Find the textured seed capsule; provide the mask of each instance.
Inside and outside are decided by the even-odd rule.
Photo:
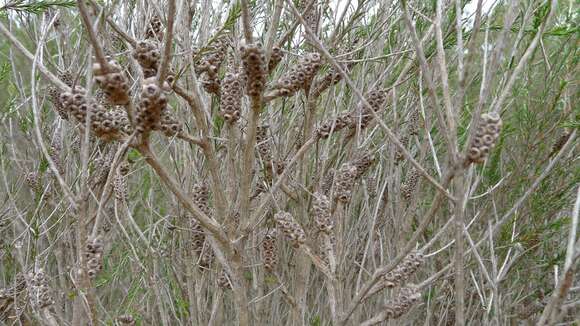
[[[411,199],[412,195],[415,191],[416,190],[419,178],[419,174],[417,170],[413,167],[408,173],[403,184],[401,186],[401,195],[408,201]]]
[[[424,260],[423,254],[420,252],[414,251],[405,257],[405,258],[397,267],[383,276],[384,285],[388,288],[392,288],[399,285],[403,285],[419,268],[423,264]]]
[[[38,269],[35,273],[31,272],[29,275],[30,279],[30,287],[29,291],[31,304],[35,307],[39,309],[43,309],[48,307],[54,304],[54,301],[52,297],[47,277],[42,269]]]
[[[274,219],[278,227],[286,237],[291,243],[292,247],[297,248],[305,242],[306,237],[304,231],[300,225],[296,222],[291,214],[283,211],[274,215]]]
[[[142,132],[147,132],[158,128],[162,113],[166,108],[167,100],[160,87],[156,84],[154,79],[150,78],[145,81],[141,93],[141,97],[138,104],[136,118],[135,117],[137,131]]]
[[[353,161],[352,163],[356,168],[356,174],[355,179],[359,179],[370,167],[374,162],[374,157],[370,152],[366,152],[361,154],[359,158]]]
[[[281,77],[273,88],[278,91],[281,96],[288,96],[309,85],[321,65],[321,56],[317,53],[310,53],[299,59],[297,64],[290,68],[288,72]]]
[[[175,118],[173,113],[168,108],[162,111],[159,124],[159,129],[168,137],[172,137],[180,135],[183,131],[183,127],[181,123]]]
[[[60,99],[64,108],[68,111],[69,115],[74,117],[82,126],[86,125],[87,116],[90,116],[90,127],[92,132],[98,137],[106,141],[108,140],[117,139],[119,136],[120,128],[112,113],[99,104],[93,99],[87,96],[85,90],[79,87],[77,87],[69,92],[65,92],[61,94]]]
[[[370,104],[370,108],[363,104],[364,103],[359,103],[355,112],[352,112],[351,117],[351,121],[350,128],[353,129],[360,125],[361,130],[362,129],[366,128],[373,118],[371,110],[375,112],[379,112],[383,107],[386,101],[386,93],[382,90],[374,90],[367,93],[365,97],[366,101]]]
[[[351,195],[354,180],[357,174],[357,168],[349,163],[344,163],[341,167],[336,174],[334,184],[334,196],[336,200],[343,203],[347,203],[351,200]]]
[[[217,278],[217,282],[218,286],[219,287],[223,290],[227,290],[231,289],[231,285],[227,273],[222,269]]]
[[[467,155],[467,163],[483,163],[488,156],[490,151],[495,145],[500,133],[502,122],[500,116],[495,112],[482,114],[474,136],[471,141]]]
[[[221,90],[220,113],[228,123],[234,123],[239,120],[241,112],[242,96],[242,83],[240,75],[232,72],[225,73],[225,75],[221,83]]]
[[[317,227],[321,232],[330,233],[335,225],[331,219],[330,202],[327,196],[321,193],[315,193],[313,197],[313,212],[315,223]]]
[[[203,183],[198,183],[193,186],[193,200],[200,210],[201,210],[206,214],[210,215],[209,200],[209,189],[206,183],[201,182]]]
[[[268,71],[271,73],[277,66],[281,61],[283,58],[283,53],[281,49],[277,46],[273,46],[270,59],[268,63]]]
[[[142,68],[145,79],[146,78],[154,77],[157,73],[160,57],[159,49],[155,43],[151,41],[139,41],[132,54]]]
[[[128,104],[130,100],[129,87],[128,81],[124,74],[123,74],[121,66],[114,61],[110,61],[105,68],[98,63],[93,64],[93,73],[95,80],[106,96],[109,103],[115,105],[124,105]]]
[[[117,321],[122,324],[131,326],[136,324],[135,320],[132,315],[126,314],[117,317]]]
[[[87,275],[93,280],[102,269],[102,263],[104,244],[101,238],[98,236],[94,238],[89,238],[86,243],[84,250],[84,254],[87,265]]]
[[[163,38],[163,33],[162,31],[163,25],[159,17],[160,16],[154,15],[149,22],[146,32],[146,38],[149,39],[155,39],[162,40]]]
[[[208,47],[208,53],[204,55],[200,62],[196,67],[196,73],[201,76],[201,81],[205,90],[209,93],[220,95],[220,81],[218,77],[218,73],[222,64],[225,60],[229,44],[230,43],[227,36],[223,35],[216,38]]]
[[[385,320],[390,319],[395,319],[399,318],[406,313],[418,302],[421,297],[420,293],[415,285],[410,285],[401,289],[397,297],[388,301],[388,302],[384,308],[384,312]]]
[[[262,256],[264,268],[269,272],[272,272],[275,268],[277,264],[278,260],[277,245],[277,234],[276,229],[270,229],[266,234],[264,239],[262,243]]]
[[[335,171],[334,169],[330,169],[324,177],[322,181],[321,188],[321,192],[325,195],[330,196],[330,192],[334,181]]]
[[[246,93],[251,97],[259,97],[263,92],[265,86],[266,78],[265,55],[261,44],[258,43],[254,44],[247,44],[243,43],[240,47],[241,56],[246,80]]]

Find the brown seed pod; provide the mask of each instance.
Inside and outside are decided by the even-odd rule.
[[[344,203],[348,203],[351,198],[351,194],[354,181],[357,174],[357,168],[349,163],[344,163],[341,167],[336,174],[335,178],[334,189],[334,198],[338,201]]]
[[[297,248],[305,242],[306,238],[305,233],[300,224],[298,224],[290,213],[281,211],[281,212],[275,214],[274,219],[278,227],[286,237],[290,241],[293,248]]]
[[[383,278],[384,285],[388,288],[392,288],[399,285],[403,285],[420,267],[424,263],[424,258],[422,252],[414,251],[409,253],[399,265],[391,271],[384,275]]]
[[[283,53],[279,46],[273,46],[271,54],[270,60],[268,63],[268,70],[270,74],[277,66],[281,61],[283,58]]]
[[[29,188],[35,192],[36,193],[40,192],[42,189],[40,183],[40,178],[37,172],[28,172],[25,177],[25,181]]]
[[[225,75],[221,83],[220,113],[225,120],[229,123],[234,123],[238,121],[241,113],[242,95],[242,83],[240,75],[232,72],[225,73]]]
[[[84,250],[84,254],[87,266],[87,275],[93,280],[102,269],[102,261],[103,255],[104,245],[103,241],[100,236],[95,237],[87,239],[87,241]]]
[[[327,196],[321,193],[315,193],[313,197],[313,210],[314,220],[317,227],[321,232],[330,233],[334,227],[334,223],[331,219],[330,202]]]
[[[321,187],[321,191],[323,195],[329,196],[334,181],[335,171],[334,169],[330,169],[324,177],[322,181]]]
[[[214,40],[207,48],[208,52],[195,67],[196,73],[201,76],[201,81],[205,90],[209,93],[220,95],[220,81],[218,75],[219,70],[227,55],[228,49],[230,42],[226,35],[221,35]]]
[[[133,316],[128,314],[124,314],[126,315],[121,315],[117,317],[117,321],[122,324],[131,326],[136,324],[135,320]]]
[[[155,43],[150,41],[139,41],[132,54],[134,59],[136,59],[142,68],[145,79],[146,78],[154,77],[157,73],[160,57],[159,49]]]
[[[113,183],[113,188],[114,194],[116,199],[123,202],[126,202],[128,197],[127,184],[126,176],[123,175],[119,173],[115,176]]]
[[[201,182],[196,184],[193,187],[193,199],[194,203],[198,206],[198,208],[208,215],[210,214],[209,201],[209,189],[206,183]]]
[[[150,78],[145,81],[141,93],[141,97],[137,109],[137,113],[135,118],[136,124],[136,128],[138,132],[146,132],[157,129],[163,112],[166,108],[167,104],[167,100],[161,88],[156,84],[156,80],[154,78]]]
[[[48,280],[42,268],[33,273],[32,271],[29,275],[30,281],[29,291],[30,299],[31,304],[35,307],[39,309],[43,309],[48,307],[54,304],[49,285]]]
[[[369,152],[365,152],[360,155],[358,159],[355,160],[351,163],[356,167],[356,174],[355,179],[359,179],[370,167],[374,162],[375,160],[373,155]]]
[[[396,165],[400,162],[405,158],[402,151],[397,147],[396,149],[395,156],[395,163]],[[408,135],[404,135],[404,136],[400,138],[400,141],[406,149],[409,144],[409,139]]]
[[[60,117],[64,120],[68,120],[68,111],[64,108],[62,103],[61,102],[60,97],[61,93],[59,89],[55,87],[49,87],[47,91],[49,99],[53,106],[53,107]]]
[[[130,100],[129,87],[128,81],[124,74],[120,65],[114,61],[110,61],[105,68],[98,63],[93,63],[93,73],[95,80],[106,96],[109,103],[115,105],[124,105],[128,104]]]
[[[388,301],[388,302],[384,308],[384,314],[385,320],[390,319],[395,319],[399,318],[404,314],[408,312],[420,299],[421,295],[418,289],[415,285],[409,285],[409,286],[402,288],[397,296],[393,299]]]
[[[217,285],[223,290],[227,290],[231,289],[231,284],[229,280],[229,276],[227,274],[224,269],[222,269],[217,278]]]
[[[467,154],[466,163],[483,163],[496,143],[500,133],[502,122],[499,114],[495,112],[482,114],[474,136],[470,143],[469,149]]]
[[[200,254],[204,246],[205,238],[205,234],[201,226],[197,220],[191,217],[190,218],[192,236],[191,241],[192,251],[196,253],[196,254]]]
[[[277,234],[276,229],[270,229],[266,234],[264,239],[262,243],[262,256],[264,268],[269,272],[272,272],[275,268],[277,264],[278,260],[277,245]]]
[[[91,120],[90,127],[94,135],[106,141],[119,138],[120,127],[117,123],[110,111],[106,110],[103,106],[98,104],[95,100],[87,96],[85,90],[79,87],[77,87],[69,92],[65,92],[61,94],[60,99],[64,108],[68,111],[69,115],[74,117],[84,128],[86,124],[87,115]]]
[[[412,109],[412,111],[409,117],[408,124],[408,129],[409,135],[413,136],[418,135],[420,127],[420,118],[418,110],[415,108],[416,109]]]
[[[163,25],[158,15],[154,15],[150,20],[145,34],[146,39],[153,39],[162,40],[163,38],[163,30],[162,32]]]
[[[412,168],[408,173],[403,184],[402,184],[400,189],[401,193],[402,196],[408,201],[411,199],[412,195],[415,191],[416,190],[419,178],[419,172],[414,168]]]
[[[168,137],[172,137],[180,135],[183,131],[183,127],[181,123],[175,118],[173,114],[168,108],[162,111],[160,120],[159,125],[159,129]]]
[[[263,92],[266,80],[266,72],[264,51],[260,43],[250,44],[243,43],[240,47],[241,56],[246,80],[246,87],[245,87],[247,95],[251,97],[259,97]]]
[[[321,65],[321,56],[317,53],[309,53],[300,58],[297,64],[290,68],[290,70],[279,79],[274,86],[274,89],[278,91],[281,96],[288,96],[293,94],[299,90],[308,88],[308,86],[317,72]]]
[[[379,112],[383,107],[386,101],[386,92],[382,90],[372,90],[366,94],[365,99],[370,104],[370,108],[361,103],[358,104],[356,111],[351,113],[351,121],[350,128],[353,129],[360,125],[360,128],[363,129],[367,127],[369,123],[373,120],[373,116],[371,110],[375,112]]]

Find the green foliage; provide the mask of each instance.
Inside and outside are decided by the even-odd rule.
[[[55,8],[68,8],[76,6],[76,1],[48,1],[44,0],[36,1],[30,1],[18,0],[7,4],[0,8],[0,15],[6,14],[6,11],[14,11],[20,13],[25,13],[38,15],[50,9]]]

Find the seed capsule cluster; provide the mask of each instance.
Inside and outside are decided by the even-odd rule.
[[[554,156],[557,153],[562,149],[568,140],[571,134],[569,130],[565,130],[553,145],[549,156],[550,157]]]
[[[65,92],[61,94],[60,99],[65,109],[79,122],[84,126],[86,122],[87,115],[90,115],[91,123],[90,125],[91,129],[96,136],[106,140],[113,139],[117,137],[119,130],[119,126],[113,115],[102,106],[91,98],[87,96],[85,90],[79,87],[75,87],[71,92]]]
[[[168,108],[162,111],[159,124],[159,129],[168,137],[172,137],[177,136],[183,132],[183,127],[181,123],[175,118],[173,113]]]
[[[470,144],[467,159],[468,163],[483,163],[489,154],[490,150],[495,146],[500,133],[502,122],[500,116],[495,112],[482,114],[475,134]]]
[[[117,317],[117,321],[121,324],[127,325],[131,326],[136,324],[136,322],[133,316],[131,315],[126,314]]]
[[[330,169],[324,177],[322,181],[321,188],[321,193],[327,196],[330,196],[331,189],[334,181],[335,171],[334,169]]]
[[[418,135],[420,127],[420,120],[419,113],[417,109],[412,109],[412,111],[409,117],[408,123],[408,127],[409,135],[413,136]]]
[[[397,164],[403,160],[405,158],[402,151],[397,147],[395,154],[395,164]],[[408,135],[405,135],[400,138],[400,140],[401,144],[406,148],[408,147],[409,143],[409,139]]]
[[[60,99],[61,92],[55,87],[49,87],[48,90],[48,94],[50,102],[52,103],[55,110],[63,120],[68,120],[68,113],[61,102]]]
[[[26,289],[26,280],[24,276],[20,273],[18,273],[15,278],[11,284],[14,284],[12,286],[4,288],[0,288],[0,300],[9,298],[14,297],[18,295]]]
[[[410,276],[414,274],[424,262],[424,258],[421,252],[414,251],[405,257],[405,258],[395,269],[389,272],[383,276],[383,280],[384,284],[387,288],[392,288],[398,285],[401,285],[408,280]]]
[[[281,96],[288,96],[309,85],[321,65],[321,56],[317,53],[309,53],[302,57],[295,66],[291,67],[289,71],[280,78],[274,87],[274,89],[278,91]]]
[[[221,90],[220,113],[227,122],[234,123],[239,120],[240,116],[242,100],[242,82],[239,74],[231,72],[225,73],[225,75],[221,83]]]
[[[31,304],[35,307],[39,309],[43,309],[48,307],[54,304],[54,301],[51,295],[47,277],[42,269],[40,269],[35,273],[29,273],[30,283],[29,291]]]
[[[133,57],[137,60],[141,67],[145,78],[149,78],[155,76],[157,73],[159,63],[160,55],[159,50],[157,46],[154,42],[150,41],[139,41],[137,45],[133,51]]]
[[[163,34],[162,30],[163,26],[159,16],[155,15],[156,16],[153,16],[149,22],[146,32],[146,38],[149,39],[155,39],[162,40],[163,36]]]
[[[98,62],[93,65],[93,73],[95,77],[95,80],[104,93],[109,103],[115,105],[124,105],[128,104],[130,100],[129,93],[129,86],[127,78],[123,73],[120,65],[114,61],[109,61],[106,67],[102,67]]]
[[[197,220],[191,217],[190,216],[191,230],[192,234],[191,243],[192,249],[195,253],[200,254],[204,246],[205,238],[205,234],[202,227],[201,226]]]
[[[196,68],[196,73],[202,75],[202,83],[205,89],[208,93],[219,94],[220,92],[220,82],[218,75],[219,70],[227,55],[228,45],[229,43],[227,37],[223,36],[217,38],[209,47],[209,53],[203,57],[200,63]]]
[[[377,112],[381,110],[383,106],[386,101],[386,93],[382,90],[373,90],[368,93],[365,97],[370,106],[370,108],[361,103],[360,102],[355,113],[354,111],[353,113],[350,127],[353,129],[357,127],[360,123],[360,128],[363,129],[372,121],[373,117],[371,110]]]
[[[400,317],[404,314],[408,312],[420,299],[421,295],[416,286],[411,285],[401,289],[397,297],[389,301],[384,308],[386,315],[387,319],[395,319]]]
[[[283,59],[283,53],[279,46],[273,46],[269,62],[268,63],[268,71],[271,73]]]
[[[87,270],[88,276],[93,280],[102,269],[102,263],[104,244],[102,239],[98,236],[94,238],[89,238],[86,243],[84,250],[84,254],[87,264]]]
[[[351,199],[351,195],[354,180],[357,174],[357,168],[353,165],[349,163],[344,163],[341,167],[336,174],[335,178],[334,191],[334,196],[337,201],[344,203],[348,203]]]
[[[208,242],[206,241],[203,248],[202,252],[199,258],[198,264],[201,269],[209,269],[214,259],[214,253],[210,246]]]
[[[369,152],[365,152],[357,159],[352,162],[352,163],[356,168],[356,174],[355,179],[359,179],[370,167],[373,164],[375,160],[373,155]]]
[[[209,199],[209,189],[206,183],[198,183],[193,186],[193,199],[194,203],[198,206],[198,208],[206,214],[208,215],[210,214]]]
[[[166,110],[167,100],[162,90],[155,82],[155,78],[150,78],[145,81],[141,92],[141,96],[137,108],[137,113],[135,118],[136,122],[136,128],[138,132],[147,132],[157,128],[163,111]]]
[[[318,27],[319,15],[318,4],[316,0],[308,9],[307,6],[311,2],[307,0],[303,0],[299,2],[298,8],[301,12],[304,19],[311,31],[316,34]]]
[[[133,131],[133,129],[129,120],[127,113],[124,109],[119,108],[115,108],[110,111],[110,113],[114,122],[115,122],[119,129],[121,131],[128,135],[130,135]]]
[[[229,280],[229,278],[226,272],[222,269],[217,278],[217,285],[223,290],[227,290],[231,289],[231,284]]]
[[[330,201],[327,196],[321,193],[315,193],[313,197],[313,210],[314,220],[317,227],[321,232],[330,233],[334,227],[334,223],[331,219]]]
[[[276,229],[270,229],[266,234],[264,239],[262,243],[262,255],[264,268],[269,272],[272,272],[275,268],[277,264],[278,260],[277,247],[277,234]]]
[[[113,184],[113,188],[116,199],[120,201],[126,201],[128,197],[127,182],[127,175],[130,168],[128,163],[124,161],[119,168],[118,172],[115,177]]]
[[[265,164],[268,169],[271,168],[272,156],[270,144],[270,139],[267,134],[268,130],[268,126],[263,125],[257,127],[256,136],[256,143],[257,149],[261,159]]]
[[[241,57],[245,74],[245,77],[247,81],[246,90],[247,95],[251,97],[260,97],[265,87],[266,77],[265,55],[261,43],[257,43],[255,44],[242,44],[240,47]]]
[[[350,114],[342,114],[335,118],[324,122],[316,128],[315,133],[319,139],[325,139],[329,137],[332,132],[336,132],[341,130],[348,126],[350,126],[353,122],[352,118]]]
[[[419,178],[419,172],[414,168],[412,168],[408,173],[403,184],[401,186],[401,194],[408,202],[411,198],[414,191],[416,190]]]
[[[40,191],[41,189],[39,176],[37,172],[28,172],[25,177],[25,181],[29,188],[35,192],[36,193]]]
[[[305,242],[306,238],[305,233],[301,226],[296,222],[294,218],[290,213],[281,211],[281,212],[275,214],[274,219],[278,227],[286,237],[291,243],[292,247],[297,248]]]

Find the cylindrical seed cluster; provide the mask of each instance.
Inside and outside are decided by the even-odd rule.
[[[127,78],[123,73],[120,65],[114,61],[110,61],[105,68],[98,63],[93,64],[93,73],[96,81],[99,86],[104,92],[109,103],[115,105],[124,105],[128,104],[130,100],[129,91],[129,86]]]
[[[370,108],[365,105],[361,102],[357,107],[356,112],[353,112],[351,123],[350,127],[354,129],[360,124],[360,128],[363,129],[367,127],[369,123],[373,120],[373,116],[371,110],[375,112],[379,112],[383,107],[386,101],[386,93],[382,90],[373,90],[368,93],[365,97],[370,106]]]
[[[297,64],[290,68],[290,70],[280,78],[274,87],[275,90],[278,90],[281,96],[288,96],[309,85],[313,77],[314,77],[321,65],[321,56],[317,53],[309,53],[300,58]]]
[[[113,188],[114,194],[116,199],[120,201],[127,201],[128,196],[127,183],[127,175],[129,171],[129,163],[125,162],[121,164],[113,182]]]
[[[198,66],[196,68],[196,73],[200,75],[203,74],[202,81],[204,88],[208,93],[219,94],[220,92],[220,81],[218,75],[219,70],[227,55],[228,43],[227,37],[223,36],[216,39],[209,48],[209,54],[205,55]]]
[[[264,239],[262,243],[262,255],[264,268],[269,272],[272,272],[275,268],[277,264],[278,260],[277,245],[277,234],[276,229],[270,229],[266,234]]]
[[[313,197],[313,210],[314,220],[317,227],[321,232],[329,233],[333,230],[334,224],[331,218],[331,212],[330,201],[327,196],[321,193],[316,192]]]
[[[351,199],[353,183],[357,174],[357,168],[349,163],[344,163],[341,167],[337,172],[335,177],[334,192],[334,196],[337,201],[344,203],[348,203]]]
[[[408,127],[409,135],[413,136],[418,135],[420,127],[420,119],[418,109],[412,109],[412,111],[409,117],[408,123]]]
[[[483,163],[488,156],[490,151],[495,145],[500,133],[502,122],[499,114],[495,112],[482,114],[475,134],[471,141],[467,155],[467,163]]]
[[[383,280],[384,284],[387,288],[392,288],[396,286],[404,284],[408,280],[410,276],[414,274],[424,262],[424,258],[421,252],[414,251],[405,257],[405,258],[397,267],[383,276]]]
[[[402,196],[408,201],[411,199],[412,195],[415,191],[416,190],[419,178],[419,173],[417,169],[413,168],[408,172],[408,173],[403,184],[402,184],[400,189],[401,193]]]
[[[227,274],[224,269],[222,269],[217,278],[217,286],[223,290],[227,290],[231,289],[231,286],[228,275]]]
[[[25,177],[25,181],[29,188],[35,192],[36,193],[40,191],[41,189],[39,176],[37,172],[28,172]]]
[[[242,100],[242,85],[240,77],[237,73],[229,72],[225,74],[225,75],[221,83],[220,113],[227,122],[234,123],[239,120],[240,116]]]
[[[396,149],[395,156],[395,164],[397,164],[403,160],[405,158],[403,154],[402,150],[397,147]],[[401,144],[406,148],[408,147],[409,143],[409,139],[408,135],[405,135],[400,138],[400,140]]]
[[[30,281],[30,287],[29,291],[31,304],[35,307],[39,309],[43,309],[48,307],[54,304],[54,301],[51,295],[48,280],[43,270],[39,269],[36,273],[29,273]]]
[[[269,73],[271,73],[283,59],[283,53],[279,46],[273,46],[269,62],[268,63],[268,69]]]
[[[207,241],[205,243],[198,261],[198,265],[202,270],[210,268],[212,263],[214,259],[214,253],[211,247]]]
[[[267,169],[271,169],[272,156],[271,151],[270,143],[270,139],[268,136],[268,126],[264,125],[257,127],[256,136],[256,143],[257,149],[261,159],[265,164]]]
[[[247,95],[254,98],[261,96],[265,86],[266,78],[265,55],[261,44],[258,43],[254,44],[242,44],[240,47],[241,57],[246,79],[247,79],[246,90]]]
[[[68,120],[68,113],[61,102],[60,97],[61,93],[58,88],[54,87],[49,87],[48,90],[48,96],[51,103],[52,103],[55,110],[58,114],[63,120]]]
[[[357,179],[361,177],[370,167],[374,162],[374,156],[369,152],[365,152],[357,159],[352,162],[352,163],[356,168],[356,174],[355,179]]]
[[[335,118],[330,120],[326,121],[316,128],[315,133],[319,139],[325,139],[330,136],[331,132],[335,132],[339,131],[352,124],[352,118],[350,114],[342,114]]]
[[[416,286],[411,285],[401,289],[397,297],[389,301],[384,308],[386,315],[387,319],[395,319],[400,317],[404,314],[408,312],[420,299],[421,295]]]
[[[154,77],[157,73],[160,57],[159,49],[155,43],[150,41],[140,41],[137,45],[133,52],[133,58],[137,60],[141,67],[145,78]]]
[[[156,84],[154,79],[152,78],[146,80],[143,86],[139,103],[137,107],[136,122],[136,128],[138,132],[147,132],[157,128],[160,120],[162,112],[166,109],[167,100],[160,87]]]
[[[79,122],[84,126],[86,122],[87,115],[90,115],[91,122],[90,126],[95,135],[105,140],[115,139],[118,135],[119,127],[111,112],[107,111],[104,107],[95,102],[92,98],[87,97],[84,89],[78,87],[68,92],[61,93],[60,99],[65,109]]]
[[[98,236],[94,238],[89,238],[86,243],[84,253],[86,261],[87,267],[87,275],[93,280],[102,269],[102,262],[104,246],[103,240]]]
[[[190,217],[191,229],[192,234],[191,243],[192,251],[198,254],[201,253],[202,250],[204,246],[205,238],[205,234],[202,227],[201,226],[197,220],[192,217]]]
[[[160,16],[154,15],[149,22],[146,32],[146,38],[149,39],[155,39],[162,40],[163,36],[163,32],[162,31],[163,25],[159,17]]]
[[[198,206],[198,208],[206,214],[208,215],[210,214],[209,199],[209,189],[206,183],[198,183],[193,186],[193,190],[192,194],[194,203]]]
[[[172,137],[180,135],[183,131],[183,127],[181,123],[175,118],[173,113],[168,108],[162,111],[159,124],[159,129],[168,137]]]
[[[321,193],[327,196],[330,196],[331,189],[334,182],[335,171],[334,169],[330,169],[324,177],[321,184]]]
[[[118,129],[128,135],[130,135],[133,131],[133,129],[129,120],[127,113],[124,109],[119,108],[115,108],[110,111],[113,120],[118,127]]]
[[[117,317],[117,320],[120,324],[127,325],[131,326],[136,324],[135,320],[133,316],[128,314],[126,314]]]
[[[290,213],[282,211],[274,215],[274,219],[278,227],[286,237],[291,243],[292,247],[297,248],[305,242],[306,238],[305,233],[301,226],[295,221],[293,217]]]

